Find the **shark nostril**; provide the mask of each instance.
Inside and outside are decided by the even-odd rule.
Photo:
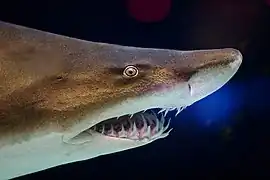
[[[188,82],[188,87],[190,95],[192,96],[192,87]]]

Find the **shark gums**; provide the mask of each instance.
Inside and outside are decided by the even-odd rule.
[[[138,147],[168,136],[170,120],[164,115],[171,110],[177,110],[177,114],[186,107],[216,91],[226,83],[237,71],[242,61],[242,55],[238,50],[229,48],[208,50],[183,51],[132,47],[85,41],[11,24],[0,21],[0,179],[10,179],[65,164],[89,159],[99,156]],[[161,110],[159,114],[151,110],[157,109]]]

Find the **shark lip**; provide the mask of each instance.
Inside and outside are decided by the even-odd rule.
[[[106,136],[122,139],[126,139],[138,141],[147,140],[154,140],[154,139],[167,137],[172,129],[169,129],[170,121],[171,119],[166,117],[168,112],[176,109],[177,111],[175,115],[177,115],[185,108],[183,107],[179,108],[169,108],[161,109],[157,112],[154,111],[158,109],[150,109],[143,111],[141,111],[131,115],[125,115],[105,120],[88,129],[87,131],[94,131]]]

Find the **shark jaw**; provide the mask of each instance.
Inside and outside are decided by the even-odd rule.
[[[106,136],[114,139],[115,140],[128,140],[140,142],[145,143],[158,139],[167,137],[172,129],[172,128],[168,129],[171,121],[171,118],[168,119],[166,116],[168,112],[176,110],[175,117],[185,108],[183,107],[180,108],[156,109],[159,112],[155,112],[154,109],[147,110],[141,111],[134,114],[126,115],[109,119],[101,122],[84,131],[67,141],[67,143],[84,143],[88,141],[92,141],[90,137],[97,133],[102,136]]]

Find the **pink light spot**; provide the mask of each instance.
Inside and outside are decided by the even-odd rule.
[[[170,12],[171,4],[171,0],[127,0],[127,6],[130,16],[131,16],[138,21],[145,22],[156,22],[164,20],[169,13]]]
[[[270,0],[267,0],[265,1],[268,6],[270,6]]]

